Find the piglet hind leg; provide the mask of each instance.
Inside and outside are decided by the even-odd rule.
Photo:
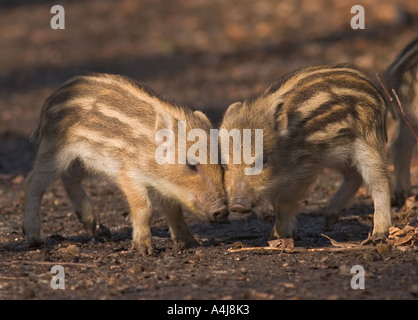
[[[64,187],[79,220],[82,224],[84,228],[90,236],[94,236],[96,232],[96,216],[95,218],[93,207],[88,197],[81,184],[82,180],[86,175],[86,173],[82,166],[83,165],[76,160],[70,167],[61,177]]]
[[[42,244],[41,233],[40,208],[43,195],[48,185],[53,182],[48,181],[47,175],[41,173],[34,169],[28,176],[26,180],[25,197],[25,205],[23,221],[22,228],[23,234],[29,246],[35,247]]]
[[[343,171],[344,181],[340,188],[337,192],[333,197],[328,208],[327,209],[325,215],[325,221],[324,230],[332,230],[339,217],[344,210],[349,205],[363,181],[362,177],[356,168],[348,168]]]
[[[191,233],[185,221],[182,210],[181,205],[167,201],[163,201],[162,205],[166,218],[169,228],[172,239],[176,242],[180,242],[182,244],[186,247],[195,247],[200,245],[195,239]]]
[[[22,228],[23,233],[26,240],[30,246],[38,246],[42,244],[41,233],[40,208],[43,196],[46,190],[56,179],[59,175],[55,161],[46,159],[41,153],[39,153],[35,162],[34,168],[27,177],[25,183],[25,201],[24,214]]]
[[[374,203],[374,224],[372,236],[373,238],[378,239],[386,236],[389,232],[389,228],[392,224],[391,220],[390,193],[390,182],[384,150],[379,150],[379,148],[373,148],[363,143],[358,143],[356,149],[357,165],[358,169],[367,185],[368,185],[371,191]]]
[[[401,120],[396,136],[391,146],[393,157],[395,181],[394,184],[394,191],[395,203],[400,206],[404,204],[406,199],[411,195],[410,169],[412,157],[416,147],[416,140],[413,134],[407,125]]]

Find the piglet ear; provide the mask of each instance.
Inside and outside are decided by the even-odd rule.
[[[155,124],[155,141],[157,145],[161,145],[164,147],[168,147],[172,146],[175,142],[174,122],[172,117],[166,113],[157,113]]]
[[[224,115],[224,118],[230,117],[234,115],[234,114],[238,114],[243,104],[242,102],[236,102],[234,103],[233,103],[229,106]]]
[[[281,101],[275,103],[273,110],[273,116],[274,126],[277,136],[280,137],[287,135],[288,129],[288,120],[286,112],[284,112],[283,108],[283,104],[285,104]]]
[[[204,113],[198,110],[197,110],[193,112],[194,116],[198,117],[198,118],[204,122],[210,127],[212,127],[211,121],[208,118]]]

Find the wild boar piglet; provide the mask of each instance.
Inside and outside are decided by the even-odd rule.
[[[115,182],[125,195],[130,207],[133,226],[133,244],[143,254],[152,253],[150,222],[152,208],[151,195],[156,194],[162,205],[172,237],[189,245],[197,244],[185,222],[182,212],[184,208],[204,218],[214,221],[226,221],[228,213],[223,183],[222,168],[220,164],[203,163],[188,161],[172,163],[160,161],[156,151],[161,147],[177,156],[179,152],[177,141],[180,123],[185,134],[194,129],[199,129],[208,140],[212,124],[202,112],[180,107],[150,90],[123,76],[104,74],[92,74],[73,78],[64,84],[46,100],[41,113],[40,121],[32,136],[39,138],[39,146],[33,168],[27,179],[23,225],[23,231],[28,244],[35,245],[41,242],[40,206],[43,195],[47,187],[55,180],[60,177],[78,218],[85,228],[92,236],[95,232],[97,220],[91,203],[81,183],[88,174],[98,174]],[[158,134],[162,129],[172,133],[165,138]],[[194,141],[183,140],[187,149]]]
[[[229,149],[224,152],[222,160],[225,164],[225,186],[229,202],[229,212],[251,212],[267,200],[272,206],[275,214],[275,221],[270,238],[292,237],[295,230],[298,205],[319,172],[325,167],[336,169],[342,173],[344,178],[343,184],[334,196],[325,214],[325,227],[329,229],[333,227],[343,209],[345,209],[364,180],[372,192],[375,206],[373,236],[386,235],[391,224],[390,195],[390,185],[386,157],[386,104],[381,94],[364,74],[344,64],[339,65],[317,66],[300,69],[285,75],[262,93],[245,101],[232,104],[225,113],[219,134],[223,141],[230,139]],[[249,171],[248,161],[233,161],[234,154],[233,137],[234,129],[241,132],[244,147],[245,130],[250,128],[253,139],[242,151],[243,158],[255,158],[253,168],[258,164],[260,170]],[[257,138],[256,131],[262,128],[261,151],[257,153]],[[229,161],[224,160],[225,154],[229,154]]]
[[[384,76],[386,84],[388,90],[394,89],[399,98],[406,116],[415,133],[418,133],[418,38],[406,46],[398,55],[387,69]],[[396,204],[403,205],[407,197],[411,195],[410,167],[413,154],[416,149],[417,139],[405,121],[399,114],[397,109],[393,112],[398,120],[395,137],[392,142],[391,147],[395,172],[394,191]]]

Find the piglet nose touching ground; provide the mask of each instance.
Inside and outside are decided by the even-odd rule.
[[[245,198],[236,198],[231,201],[231,206],[230,204],[229,209],[230,213],[241,214],[247,214],[252,212],[252,208],[251,207],[247,202]]]
[[[228,220],[229,213],[227,205],[223,205],[222,207],[212,212],[213,219],[215,219],[212,221],[219,223],[230,223],[229,218]]]

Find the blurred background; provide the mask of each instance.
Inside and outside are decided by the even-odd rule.
[[[350,0],[346,1],[316,0],[230,0],[226,1],[216,0],[98,0],[88,1],[0,0],[0,175],[7,176],[28,172],[35,147],[26,140],[36,125],[42,105],[46,98],[65,81],[72,76],[89,72],[106,72],[126,75],[146,84],[161,94],[172,98],[180,104],[205,111],[217,124],[230,103],[243,99],[262,90],[283,74],[303,66],[344,62],[351,63],[368,74],[374,81],[376,72],[382,73],[399,51],[418,35],[418,0]],[[65,30],[54,30],[50,28],[51,6],[61,4],[65,10]],[[352,30],[349,24],[353,16],[349,11],[353,5],[363,5],[365,12],[365,30]]]

